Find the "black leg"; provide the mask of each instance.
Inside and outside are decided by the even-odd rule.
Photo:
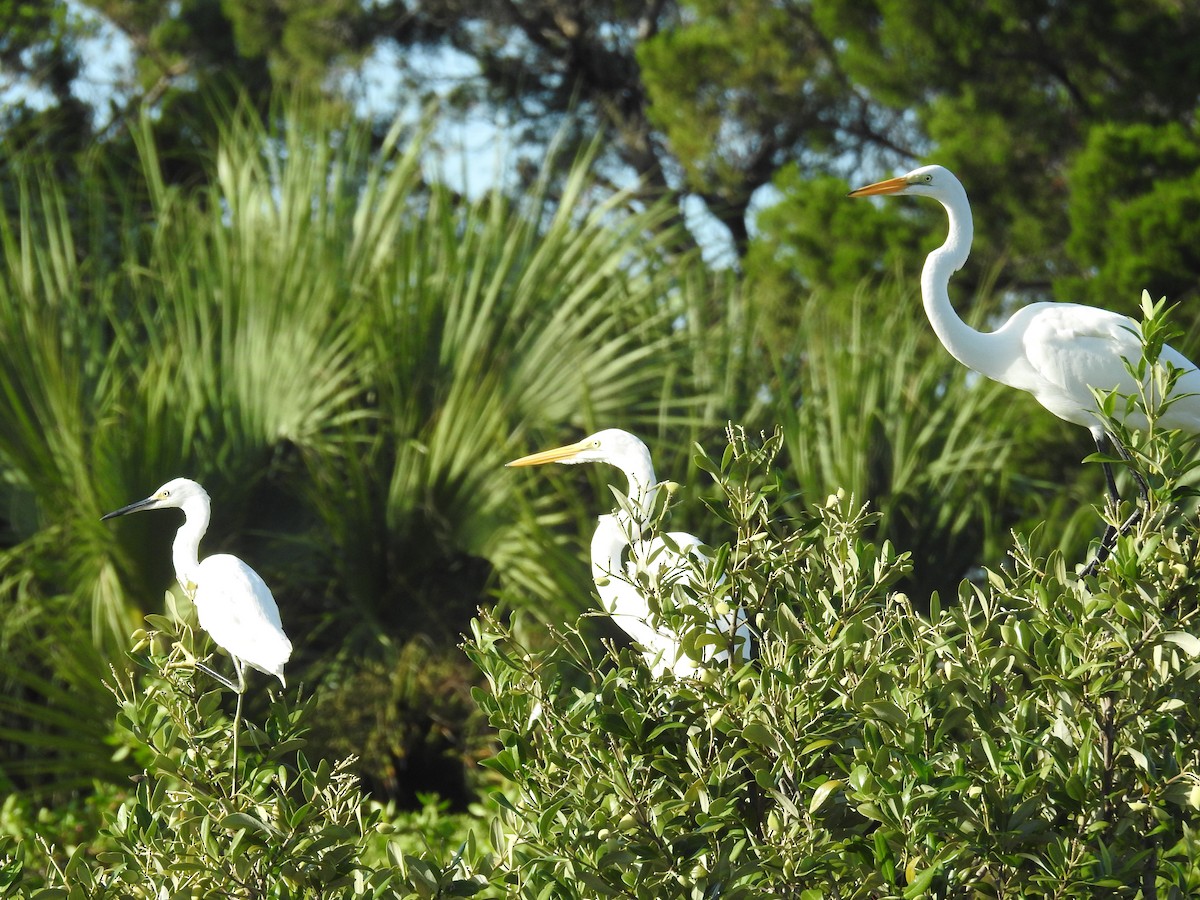
[[[1128,521],[1120,527],[1122,535],[1139,520],[1145,508],[1149,507],[1149,488],[1148,483],[1135,464],[1127,448],[1113,436],[1109,435],[1109,439],[1123,460],[1128,463],[1130,471],[1138,486],[1141,504],[1129,518],[1133,521]],[[1110,482],[1112,481],[1110,472]]]
[[[1149,505],[1149,486],[1145,479],[1134,464],[1130,453],[1120,440],[1108,432],[1103,432],[1095,438],[1098,452],[1107,453],[1113,449],[1127,463],[1138,487],[1140,501],[1119,528],[1111,524],[1107,525],[1099,547],[1093,559],[1085,568],[1082,573],[1084,577],[1095,574],[1099,565],[1109,557],[1117,539],[1126,534],[1139,522]],[[1114,518],[1118,513],[1121,499],[1116,485],[1115,477],[1110,464],[1104,462],[1102,466],[1105,476],[1108,493],[1113,505]]]
[[[239,735],[243,698],[245,688],[244,665],[238,657],[232,657],[238,684],[236,684],[207,665],[198,661],[195,662],[196,668],[208,674],[237,695],[235,714],[233,725],[232,746],[233,765],[232,784],[232,795],[236,796],[238,787],[238,759]]]

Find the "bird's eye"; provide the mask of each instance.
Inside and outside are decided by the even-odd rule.
[[[933,177],[931,173],[926,173],[923,177],[924,183],[932,183]]]
[[[594,440],[591,444],[592,448],[596,449],[600,448],[601,444],[602,443],[598,440]]]

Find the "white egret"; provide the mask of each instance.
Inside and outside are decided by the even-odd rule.
[[[649,603],[642,593],[636,575],[637,559],[625,560],[625,550],[636,547],[635,555],[642,553],[651,561],[645,566],[648,579],[661,591],[676,583],[689,584],[692,564],[703,564],[704,558],[698,549],[702,542],[690,535],[673,532],[672,537],[690,538],[691,542],[678,545],[683,555],[673,553],[660,538],[649,543],[638,541],[631,545],[628,518],[606,513],[598,517],[591,544],[592,576],[605,610],[613,621],[641,647],[647,663],[656,676],[669,669],[678,677],[696,674],[699,666],[681,650],[678,636],[664,624],[651,622]],[[686,558],[693,552],[695,556],[694,563]]]
[[[187,478],[176,478],[163,485],[150,496],[104,515],[101,521],[140,511],[167,508],[180,508],[184,514],[184,522],[177,532],[171,549],[177,582],[195,605],[200,625],[232,659],[237,677],[236,684],[202,663],[196,665],[237,693],[233,748],[235,794],[238,735],[245,683],[245,665],[277,677],[285,687],[284,666],[292,653],[292,645],[283,630],[276,602],[262,578],[241,559],[227,554],[216,554],[199,561],[198,548],[210,522],[210,498],[201,485]]]
[[[701,667],[682,650],[678,636],[666,626],[652,622],[650,607],[636,575],[640,567],[656,590],[665,591],[675,584],[690,584],[693,570],[707,559],[700,549],[704,543],[694,535],[675,531],[648,541],[638,539],[653,511],[656,496],[659,489],[648,448],[638,437],[619,429],[607,429],[588,436],[575,443],[522,457],[505,464],[511,468],[551,463],[570,464],[601,462],[615,466],[625,474],[630,509],[600,516],[591,544],[592,575],[606,612],[642,649],[644,657],[656,676],[670,670],[677,676],[694,675]],[[748,658],[751,633],[740,611],[734,640],[740,659]],[[712,629],[728,636],[733,624],[732,617]],[[714,658],[721,660],[729,658],[724,651]],[[623,561],[627,549],[632,559]]]
[[[1126,461],[1132,461],[1128,450],[1104,425],[1093,390],[1135,395],[1139,387],[1125,364],[1135,364],[1143,357],[1139,323],[1126,316],[1103,309],[1070,303],[1036,302],[1017,310],[998,330],[988,333],[973,330],[956,314],[948,295],[949,277],[966,263],[973,238],[973,220],[966,192],[954,174],[939,165],[927,165],[900,176],[853,190],[849,196],[908,195],[931,197],[942,204],[950,220],[947,240],[927,256],[922,272],[921,285],[924,309],[938,338],[957,361],[991,379],[1032,394],[1039,403],[1061,419],[1088,428],[1101,454],[1112,448]],[[1200,372],[1193,363],[1171,347],[1164,346],[1159,361],[1183,372],[1176,383],[1177,399],[1163,411],[1160,423],[1167,428],[1200,433]],[[1139,520],[1148,499],[1148,485],[1134,466],[1130,467],[1141,494],[1141,503],[1120,527],[1108,526],[1093,561],[1083,570],[1088,575],[1107,558],[1115,541]],[[1114,509],[1120,500],[1111,466],[1102,464]],[[1144,415],[1138,414],[1121,423],[1131,428],[1143,429],[1148,425]]]

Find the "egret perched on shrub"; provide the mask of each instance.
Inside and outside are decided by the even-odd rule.
[[[958,317],[948,297],[949,278],[966,263],[973,237],[973,220],[966,192],[954,174],[940,165],[927,165],[900,176],[853,190],[849,196],[904,195],[931,197],[942,204],[950,220],[947,240],[927,256],[921,278],[923,305],[935,333],[952,356],[962,364],[1000,383],[1031,393],[1038,402],[1061,419],[1088,428],[1101,454],[1113,447],[1126,462],[1132,462],[1129,450],[1104,425],[1093,390],[1135,396],[1140,388],[1129,369],[1143,357],[1140,325],[1129,317],[1107,310],[1072,303],[1036,302],[1017,310],[1002,326],[989,334],[974,330]],[[1200,433],[1200,372],[1193,363],[1169,346],[1162,347],[1160,362],[1181,372],[1175,384],[1174,398],[1158,420],[1167,428]],[[1083,571],[1088,575],[1108,556],[1116,540],[1137,524],[1149,499],[1147,482],[1134,466],[1130,466],[1141,496],[1141,503],[1120,527],[1108,526],[1094,560]],[[1103,464],[1107,488],[1116,509],[1120,500],[1111,466]],[[1129,428],[1146,429],[1147,419],[1139,413],[1121,422]]]
[[[150,496],[105,515],[103,520],[145,510],[179,508],[184,512],[184,523],[177,531],[172,548],[173,563],[179,584],[196,608],[200,625],[232,659],[237,677],[236,684],[202,663],[196,665],[238,694],[234,730],[235,793],[238,732],[245,684],[244,669],[247,665],[278,678],[285,687],[284,666],[292,653],[292,644],[284,632],[276,602],[262,578],[241,559],[227,554],[216,554],[199,561],[198,548],[210,522],[210,498],[201,485],[187,478],[176,478],[163,485]]]
[[[640,568],[658,590],[666,590],[675,584],[689,584],[695,567],[708,559],[700,550],[704,543],[694,535],[674,531],[646,542],[639,537],[651,515],[659,488],[648,448],[638,437],[619,429],[605,429],[572,444],[528,455],[505,464],[511,468],[556,463],[571,465],[592,462],[610,463],[626,475],[629,507],[600,517],[591,544],[592,575],[606,612],[642,649],[644,657],[657,676],[669,669],[678,676],[695,674],[700,666],[682,651],[679,636],[663,624],[652,623],[649,603],[636,576]],[[739,611],[734,642],[739,658],[748,658],[751,632]],[[721,624],[714,623],[712,630],[728,637],[734,621],[728,617]],[[633,558],[623,562],[627,549]],[[724,651],[715,658],[728,659]]]

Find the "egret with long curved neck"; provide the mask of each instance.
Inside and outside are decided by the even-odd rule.
[[[684,557],[674,555],[664,559],[662,553],[672,554],[658,538],[654,549],[643,549],[644,542],[630,542],[631,519],[620,513],[599,515],[590,547],[592,577],[605,612],[642,650],[645,661],[656,677],[670,670],[678,677],[694,675],[699,669],[698,664],[682,652],[678,636],[664,624],[653,620],[649,604],[632,572],[625,559],[626,552],[634,545],[646,556],[654,556],[656,585],[661,591],[674,583],[690,581],[692,563],[685,558],[691,553],[702,563],[701,542],[693,536],[679,532],[672,533],[673,542]]]
[[[947,240],[927,256],[922,272],[921,287],[924,309],[940,341],[958,362],[1000,383],[1031,393],[1040,404],[1063,420],[1088,428],[1101,454],[1112,448],[1129,463],[1130,452],[1104,425],[1093,390],[1135,396],[1139,387],[1126,364],[1136,365],[1143,355],[1140,325],[1129,317],[1107,310],[1071,303],[1037,302],[1017,310],[998,330],[985,334],[970,327],[955,313],[948,294],[949,279],[968,259],[973,235],[972,215],[966,192],[954,173],[935,164],[851,191],[850,196],[909,195],[930,197],[940,202],[950,219]],[[1164,346],[1159,361],[1181,371],[1172,400],[1158,419],[1165,428],[1200,433],[1200,370],[1172,347]],[[1129,466],[1139,488],[1141,503],[1120,527],[1108,526],[1095,556],[1083,572],[1089,575],[1107,558],[1117,539],[1137,523],[1148,500],[1148,485],[1133,465]],[[1106,483],[1115,510],[1121,501],[1110,464],[1103,463]],[[1140,412],[1121,422],[1129,428],[1144,429],[1148,423]]]
[[[656,676],[669,670],[680,676],[696,674],[700,665],[683,652],[679,636],[654,619],[637,577],[639,567],[658,591],[690,582],[695,566],[704,564],[703,541],[689,533],[675,532],[646,541],[639,539],[651,516],[659,487],[648,448],[638,437],[619,429],[605,429],[572,444],[528,455],[505,464],[511,468],[556,463],[570,465],[591,462],[605,462],[621,470],[627,479],[628,508],[600,516],[591,544],[593,579],[606,612],[642,649],[644,658]],[[751,633],[740,611],[735,619],[714,623],[712,629],[728,637],[733,630],[740,660],[748,658]],[[729,657],[724,651],[713,657],[719,661]],[[623,562],[627,549],[632,558]]]
[[[268,587],[257,573],[239,558],[225,554],[216,554],[199,561],[198,548],[210,521],[210,497],[199,484],[187,478],[176,478],[163,485],[149,497],[104,515],[103,520],[151,509],[178,508],[184,512],[184,522],[177,532],[172,545],[172,556],[178,583],[195,606],[200,625],[232,659],[237,679],[236,684],[202,663],[197,666],[237,693],[237,702],[233,731],[233,793],[237,792],[238,737],[245,683],[244,667],[248,665],[276,677],[286,686],[283,668],[292,653],[292,645],[283,630],[277,605]]]

